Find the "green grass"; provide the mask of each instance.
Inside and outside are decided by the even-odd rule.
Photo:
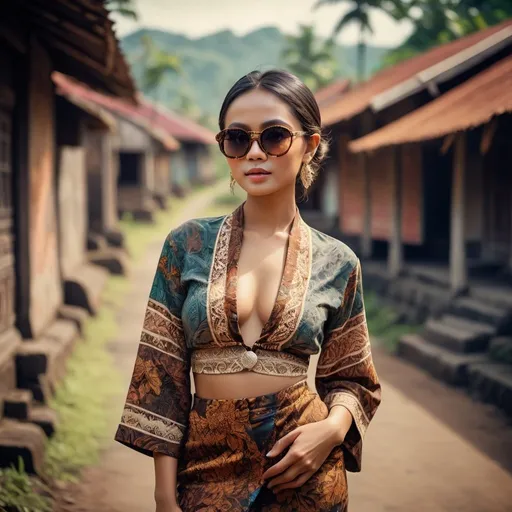
[[[155,213],[155,223],[144,223],[138,222],[127,216],[120,220],[120,226],[125,236],[126,247],[131,259],[133,263],[137,264],[144,255],[148,246],[160,238],[162,242],[173,226],[173,220],[181,209],[186,200],[182,198],[175,198],[172,203],[172,207],[170,211],[166,211],[160,210]]]
[[[154,223],[143,223],[135,221],[128,215],[120,220],[120,227],[125,235],[126,247],[131,259],[135,264],[139,262],[146,252],[147,247],[151,244],[159,240],[163,241],[165,237],[169,232],[177,223],[182,209],[190,201],[210,188],[212,185],[198,185],[183,198],[173,197],[169,203],[170,207],[169,211],[158,210],[155,214],[154,219]],[[195,216],[203,216],[204,211],[202,211]],[[229,185],[226,186],[229,192]]]
[[[390,352],[395,353],[398,342],[403,335],[416,332],[420,329],[420,325],[398,323],[398,313],[388,306],[382,304],[377,295],[372,292],[365,292],[365,306],[369,332],[377,345],[381,345]]]
[[[24,468],[23,459],[19,458],[18,468],[14,467],[0,469],[0,510],[4,511],[29,512],[51,512],[52,509],[49,489],[38,479],[30,476],[25,472]]]
[[[45,472],[52,478],[63,481],[75,481],[82,468],[97,463],[102,449],[108,439],[110,425],[113,419],[113,410],[109,406],[110,401],[121,392],[121,377],[106,344],[116,336],[118,329],[115,312],[123,297],[119,288],[120,282],[118,278],[111,280],[106,291],[106,300],[98,315],[86,321],[84,332],[84,339],[79,341],[67,363],[67,373],[51,401],[51,407],[58,413],[59,423],[55,434],[48,442],[45,457]],[[120,287],[126,290],[127,284],[123,283]]]

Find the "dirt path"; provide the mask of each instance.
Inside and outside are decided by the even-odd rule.
[[[473,402],[464,393],[449,389],[421,372],[374,348],[376,364],[383,386],[383,403],[367,434],[362,474],[349,474],[350,512],[463,512],[504,512],[512,510],[512,474],[497,464],[498,459],[505,468],[512,459],[512,429],[488,407]],[[105,452],[101,465],[86,470],[80,484],[71,490],[75,505],[65,510],[75,512],[153,512],[153,461],[113,441]],[[112,348],[124,376],[126,388],[131,374],[140,327],[155,264],[161,245],[160,241],[150,248],[144,265],[134,269],[132,291],[119,317],[121,331]],[[189,203],[180,213],[180,222],[188,218],[199,216],[218,191],[226,188],[222,185],[211,189]],[[309,381],[312,387],[316,362],[312,362]],[[120,417],[122,405],[120,400],[117,404]],[[112,425],[112,437],[117,425]]]

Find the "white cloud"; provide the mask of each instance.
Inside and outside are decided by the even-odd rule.
[[[116,22],[116,32],[121,36],[141,27],[155,28],[182,34],[191,37],[199,37],[225,29],[229,29],[240,35],[263,26],[276,26],[286,33],[296,33],[300,23],[313,23],[319,35],[326,37],[330,35],[337,21],[348,8],[346,4],[324,6],[316,10],[311,10],[318,0],[259,0],[253,1],[237,0],[135,0],[141,18],[136,22],[113,16]],[[410,32],[410,25],[406,23],[396,23],[382,12],[375,11],[370,14],[374,33],[368,37],[368,42],[375,45],[395,46],[401,43]],[[358,28],[350,25],[339,35],[338,42],[346,44],[356,44],[358,40]]]

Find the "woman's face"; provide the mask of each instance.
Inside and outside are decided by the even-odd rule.
[[[249,195],[260,196],[271,194],[284,188],[294,188],[297,175],[303,162],[308,163],[320,141],[320,136],[317,134],[310,136],[299,136],[295,137],[289,150],[285,155],[279,157],[269,156],[261,149],[257,141],[253,140],[249,151],[245,157],[238,159],[227,159],[234,179]],[[236,98],[227,110],[225,121],[225,128],[240,128],[250,131],[262,131],[266,126],[277,125],[285,126],[292,131],[302,131],[303,128],[286,103],[273,94],[263,89],[254,89]],[[250,174],[258,169],[270,174]]]

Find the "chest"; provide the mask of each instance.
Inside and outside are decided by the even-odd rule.
[[[264,240],[260,238],[248,236],[245,240],[240,253],[237,270],[238,274],[236,294],[237,300],[237,312],[240,325],[250,321],[256,325],[265,323],[271,314],[279,291],[286,259],[287,237],[277,237]]]

